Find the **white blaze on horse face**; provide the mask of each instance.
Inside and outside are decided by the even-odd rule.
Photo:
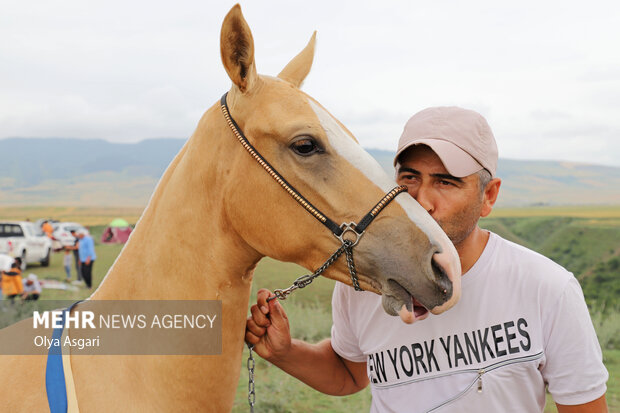
[[[397,186],[396,182],[391,179],[375,159],[358,145],[354,140],[327,111],[310,98],[309,103],[319,120],[329,140],[331,147],[341,156],[349,162],[385,193]],[[441,312],[453,305],[460,295],[460,281],[461,269],[458,254],[453,244],[434,219],[410,196],[400,195],[394,201],[399,203],[413,223],[428,236],[431,243],[440,248],[440,253],[436,254],[434,258],[443,268],[454,285],[453,297],[446,303],[433,312]]]
[[[385,193],[397,186],[396,182],[391,179],[375,159],[359,145],[353,139],[326,110],[310,99],[310,104],[320,121],[321,125],[326,133],[332,148],[341,156],[349,162]],[[439,242],[444,238],[448,239],[439,226],[421,206],[411,197],[400,195],[394,201],[400,204],[414,223],[433,241]]]

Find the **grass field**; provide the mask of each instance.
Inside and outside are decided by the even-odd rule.
[[[0,206],[0,219],[15,220],[24,220],[29,219],[34,221],[40,218],[55,219],[65,221],[76,221],[88,226],[105,225],[115,218],[123,218],[130,222],[135,223],[141,214],[143,208],[137,207],[67,207],[59,206],[55,207],[35,206]],[[492,211],[491,218],[516,218],[539,217],[565,217],[598,219],[599,218],[616,218],[620,223],[620,206],[541,206],[539,207],[511,208],[497,208]]]
[[[537,209],[517,210],[511,215],[504,209],[483,221],[482,225],[506,237],[538,250],[547,248],[550,255],[557,254],[556,261],[568,260],[568,267],[579,277],[588,298],[588,286],[596,287],[595,276],[607,273],[597,267],[614,259],[620,247],[620,212],[620,208],[592,208],[581,211],[576,209],[570,214],[566,208],[564,214],[550,215]],[[318,393],[258,358],[256,370],[257,412],[337,412],[368,411],[370,404],[370,393],[368,389],[349,397],[331,397]],[[331,324],[331,292],[334,282],[320,277],[312,286],[295,294],[284,303],[295,337],[315,342],[329,336]],[[620,350],[617,339],[620,335],[619,311],[609,304],[606,310],[596,309],[593,318],[604,352],[604,360],[610,374],[607,397],[611,412],[620,412]],[[91,231],[97,241],[102,229],[101,225],[119,216],[135,222],[140,211],[123,209],[107,210],[80,208],[34,208],[20,211],[12,208],[0,208],[0,219],[15,219],[51,217],[77,221],[92,226]],[[264,259],[257,268],[252,293],[252,301],[258,288],[285,288],[305,270],[295,265]],[[98,258],[94,271],[94,285],[100,282],[122,247],[117,245],[97,245]],[[48,268],[34,266],[26,270],[25,274],[32,272],[43,278],[63,279],[62,254],[54,254]],[[244,356],[233,412],[247,412],[247,372],[245,368],[246,349]],[[76,300],[89,296],[88,290],[82,289],[76,292],[44,290],[42,298]],[[555,408],[551,400],[545,412],[554,412]],[[618,281],[620,274],[616,271],[613,280]],[[557,244],[565,247],[555,251]]]

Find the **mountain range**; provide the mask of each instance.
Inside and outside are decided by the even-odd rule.
[[[169,163],[184,144],[186,140],[170,138],[145,140],[137,143],[114,143],[103,140],[94,140],[59,138],[8,138],[0,140],[0,206],[35,205],[66,206],[145,206],[160,177]],[[620,205],[620,168],[607,166],[557,161],[527,161],[499,158],[498,175],[503,181],[497,206],[574,205]],[[392,161],[394,153],[386,150],[366,149],[389,174],[393,175]]]

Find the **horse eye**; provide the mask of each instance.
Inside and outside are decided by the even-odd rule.
[[[291,145],[292,150],[297,154],[303,156],[309,156],[313,154],[321,151],[314,139],[310,138],[305,138],[299,140],[295,142]]]

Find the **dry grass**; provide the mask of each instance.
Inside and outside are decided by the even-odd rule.
[[[76,221],[86,225],[105,225],[115,218],[122,218],[131,223],[135,223],[141,215],[143,208],[131,206],[127,207],[49,206],[0,206],[0,219],[11,220],[24,220],[29,219],[34,221],[40,218],[49,218],[64,221]],[[495,208],[490,216],[492,218],[515,217],[553,217],[600,218],[616,218],[620,221],[620,206],[542,206],[540,207],[510,208]]]
[[[74,207],[18,206],[5,206],[0,208],[0,220],[28,220],[35,221],[41,218],[53,219],[61,221],[75,221],[87,226],[106,225],[112,220],[116,218],[123,218],[134,225],[142,213],[143,207]]]

